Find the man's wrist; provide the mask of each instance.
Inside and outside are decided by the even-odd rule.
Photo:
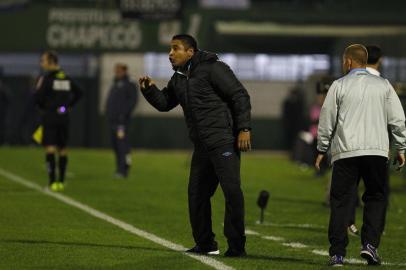
[[[239,130],[241,131],[239,132],[250,132],[251,130],[251,128],[243,128]]]

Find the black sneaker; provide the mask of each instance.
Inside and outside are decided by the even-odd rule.
[[[188,250],[185,251],[188,253],[193,253],[201,255],[219,255],[220,253],[216,242],[214,242],[211,247],[207,248],[203,248],[198,245],[197,245],[192,248]]]
[[[340,267],[344,265],[344,257],[339,255],[335,255],[330,257],[328,265],[331,266],[336,267]]]
[[[377,248],[376,248],[370,244],[366,244],[362,246],[362,248],[360,254],[361,257],[367,260],[369,266],[370,265],[381,265],[381,260],[378,255]]]
[[[227,257],[243,257],[247,255],[246,251],[244,249],[242,250],[238,250],[230,248],[225,252],[224,256]]]

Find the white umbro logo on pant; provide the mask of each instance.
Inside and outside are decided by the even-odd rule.
[[[225,152],[221,155],[227,157],[232,155],[232,153],[230,152]]]

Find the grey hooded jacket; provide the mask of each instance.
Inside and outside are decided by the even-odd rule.
[[[391,84],[386,80],[380,77],[368,73],[366,69],[353,69],[345,76],[337,80],[331,85],[321,111],[318,129],[318,143],[317,148],[319,152],[323,153],[331,150],[332,162],[340,159],[358,156],[373,155],[388,157],[389,151],[389,136],[388,131],[392,135],[395,148],[400,152],[404,152],[406,148],[406,138],[405,117],[404,112],[399,99]]]

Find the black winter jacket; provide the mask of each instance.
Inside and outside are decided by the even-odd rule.
[[[246,128],[251,130],[250,119],[250,113],[251,109],[250,98],[245,88],[236,77],[228,65],[223,62],[219,61],[216,54],[202,51],[197,51],[187,65],[175,72],[165,88],[161,92],[154,84],[146,89],[143,89],[142,93],[150,104],[160,111],[169,111],[179,104],[182,106],[186,122],[191,140],[196,144],[202,144],[209,150],[227,144],[234,144],[239,131]]]

